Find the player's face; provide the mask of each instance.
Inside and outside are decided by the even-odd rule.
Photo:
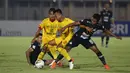
[[[55,15],[57,20],[60,21],[62,16],[61,14],[56,12]]]
[[[52,10],[49,14],[49,18],[51,19],[55,19],[55,16]]]
[[[39,36],[37,39],[40,44],[42,41],[42,36]]]
[[[97,20],[92,17],[91,19],[92,23],[93,24],[97,24]]]

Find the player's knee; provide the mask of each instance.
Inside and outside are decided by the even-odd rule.
[[[54,46],[56,45],[55,41],[53,40],[51,41],[49,41],[48,44]]]

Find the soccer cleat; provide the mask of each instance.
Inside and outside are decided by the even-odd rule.
[[[53,62],[51,66],[50,67],[51,69],[55,69],[56,67],[56,62]]]
[[[103,66],[105,67],[104,68],[108,70],[110,70],[110,68],[107,64]]]
[[[72,61],[70,62],[69,63],[69,69],[73,69],[74,65]]]
[[[59,67],[62,67],[63,65],[61,61],[58,61],[57,64]]]

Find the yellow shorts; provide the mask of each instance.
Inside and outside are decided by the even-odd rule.
[[[57,45],[61,43],[63,39],[62,37],[58,37],[54,39],[56,40],[55,41]]]
[[[42,46],[46,44],[50,41],[54,39],[55,37],[55,35],[46,35],[48,36],[43,36],[42,39]]]

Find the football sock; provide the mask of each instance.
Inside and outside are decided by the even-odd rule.
[[[56,59],[57,58],[56,47],[57,46],[54,46],[48,45],[48,47],[52,56],[53,56],[53,59]]]
[[[54,59],[53,54],[52,56],[51,52],[48,52],[48,55],[53,59]]]
[[[97,55],[100,60],[103,64],[104,66],[106,63],[105,59],[101,52],[98,52]]]
[[[60,53],[61,54],[69,61],[71,60],[71,58],[65,49],[61,48],[58,48],[58,50]]]
[[[102,46],[104,42],[104,37],[106,36],[102,35],[101,38]]]
[[[60,61],[64,56],[61,54],[59,54],[57,58],[57,61]]]
[[[45,53],[41,51],[39,55],[38,56],[37,60],[42,60],[45,54]]]
[[[106,39],[106,45],[108,45],[109,41],[109,36],[107,36]]]

